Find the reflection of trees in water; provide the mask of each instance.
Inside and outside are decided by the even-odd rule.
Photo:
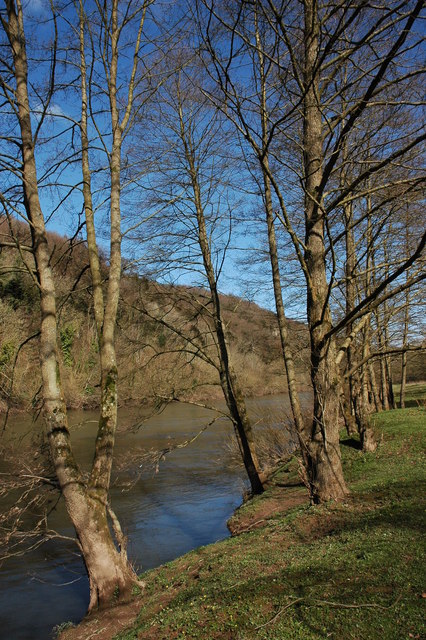
[[[214,541],[227,535],[226,520],[241,501],[244,488],[244,472],[224,450],[226,440],[233,432],[229,422],[223,419],[217,421],[186,446],[179,448],[172,445],[190,441],[212,417],[198,407],[176,404],[154,418],[135,434],[121,432],[117,444],[118,457],[137,447],[148,453],[152,450],[171,449],[160,464],[158,473],[149,465],[143,471],[141,479],[133,484],[130,491],[123,491],[119,469],[113,471],[119,481],[111,489],[111,500],[122,523],[124,533],[129,537],[131,559],[138,569],[146,569],[163,563],[195,547]],[[61,619],[76,619],[83,614],[88,591],[84,570],[77,548],[65,539],[49,541],[29,555],[11,559],[4,566],[3,587],[7,592],[8,603],[13,603],[14,599],[30,603],[28,617],[49,598],[51,602],[51,627]],[[97,427],[92,412],[71,412],[73,440],[77,458],[88,465],[93,453],[86,447],[91,435],[85,432]],[[274,416],[282,414],[286,396],[278,398],[263,398],[249,403],[255,423],[263,415],[267,423],[278,421]],[[49,527],[66,538],[72,533],[63,502],[59,501],[49,515]],[[32,421],[13,416],[10,420],[8,433],[22,436],[33,426]],[[120,413],[121,424],[133,424],[135,413],[134,409]],[[24,454],[21,459],[28,460],[31,456]],[[50,622],[46,613],[46,626]]]

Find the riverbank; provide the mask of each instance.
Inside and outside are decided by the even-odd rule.
[[[143,594],[136,595],[133,602],[92,617],[60,635],[61,640],[79,640],[93,638],[100,640],[219,638],[227,639],[278,638],[306,640],[324,638],[347,639],[422,638],[425,593],[424,556],[422,541],[424,486],[425,409],[417,407],[374,415],[374,427],[381,443],[374,454],[362,454],[355,440],[344,438],[342,444],[344,466],[351,493],[345,503],[309,507],[304,486],[300,484],[295,458],[278,470],[264,495],[243,505],[228,523],[234,536],[221,542],[198,549],[168,564],[148,572],[143,576],[146,586]]]

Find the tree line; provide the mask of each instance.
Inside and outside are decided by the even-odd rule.
[[[42,385],[41,392],[45,442],[52,470],[49,480],[62,494],[90,580],[90,610],[127,596],[138,581],[127,556],[126,541],[109,499],[118,403],[116,332],[120,300],[174,336],[174,349],[189,361],[196,357],[216,371],[253,494],[264,491],[265,476],[258,460],[255,436],[229,346],[229,332],[219,291],[232,266],[239,285],[265,288],[274,301],[282,358],[305,481],[312,503],[343,499],[348,492],[341,465],[339,434],[343,419],[349,432],[358,431],[364,452],[375,450],[376,442],[369,423],[370,412],[394,405],[390,357],[402,353],[402,403],[408,350],[421,348],[418,317],[424,276],[422,257],[426,237],[421,224],[424,131],[421,53],[421,2],[353,3],[310,0],[219,0],[175,1],[166,8],[153,0],[127,0],[54,2],[39,12],[17,0],[5,0],[1,12],[1,214],[8,226],[2,245],[13,244],[38,293],[40,304],[38,339]],[[46,224],[56,214],[83,239],[87,248],[91,313],[95,324],[100,376],[99,424],[90,474],[82,473],[72,447],[59,367],[58,297]],[[308,416],[302,411],[288,316],[290,305],[307,323],[313,408]],[[161,305],[142,292],[126,300],[123,289],[123,253],[126,268],[170,284]],[[17,232],[16,218],[24,222],[29,229],[28,245]],[[192,284],[184,290],[173,285],[181,280]]]

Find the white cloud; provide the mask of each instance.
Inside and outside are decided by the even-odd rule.
[[[66,115],[65,113],[59,105],[55,103],[51,103],[48,107],[46,111],[47,116],[52,118],[58,118],[62,117]],[[42,104],[38,104],[32,109],[32,113],[34,117],[39,121],[45,110]]]
[[[23,3],[23,8],[26,13],[30,15],[40,14],[44,13],[49,6],[49,0],[28,0]]]

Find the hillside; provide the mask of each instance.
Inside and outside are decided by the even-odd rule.
[[[221,397],[217,372],[214,367],[198,356],[204,354],[215,363],[216,355],[207,293],[201,289],[160,285],[136,274],[124,272],[117,326],[117,352],[120,381],[120,398],[122,403],[152,401],[165,397],[200,399]],[[0,256],[0,407],[37,408],[41,380],[38,364],[38,336],[39,302],[36,283],[23,263],[32,266],[30,252],[20,252],[14,247],[6,222],[0,223],[0,235],[3,247]],[[59,347],[66,402],[72,408],[94,407],[99,402],[97,345],[89,278],[87,248],[83,241],[50,234],[51,262],[54,267],[59,306]],[[244,391],[249,396],[283,392],[287,388],[281,359],[275,315],[251,302],[232,296],[222,296],[223,314],[227,324],[231,354]],[[290,321],[292,342],[297,365],[306,384],[305,362],[308,337],[303,323]],[[28,241],[26,229],[18,224],[15,230],[24,248]],[[106,282],[108,269],[104,260],[103,269]]]

